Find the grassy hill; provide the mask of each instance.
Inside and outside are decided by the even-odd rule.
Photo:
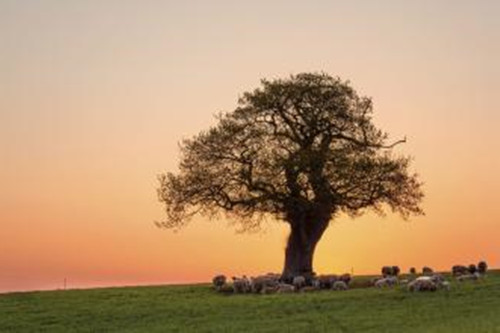
[[[313,293],[270,295],[218,295],[206,285],[145,287],[15,293],[0,295],[0,332],[312,332],[500,332],[500,270],[490,273],[483,282],[452,283],[452,291],[440,291],[433,293],[409,293],[403,287],[391,290],[363,289],[353,289],[343,292],[322,291]]]

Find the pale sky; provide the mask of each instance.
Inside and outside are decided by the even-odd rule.
[[[334,222],[321,241],[314,261],[317,272],[377,273],[382,265],[424,266],[446,269],[457,263],[469,264],[485,259],[493,266],[500,267],[500,173],[500,101],[500,1],[54,1],[0,1],[0,291],[60,288],[65,277],[70,287],[207,281],[214,273],[249,274],[281,270],[287,232],[286,225],[272,224],[260,234],[239,235],[224,221],[208,222],[200,217],[178,233],[157,229],[152,222],[165,217],[155,193],[158,173],[176,170],[179,141],[213,125],[216,112],[234,110],[239,95],[258,86],[260,78],[276,78],[307,71],[323,71],[350,81],[360,94],[373,97],[375,122],[395,139],[407,136],[408,143],[397,148],[398,153],[414,156],[413,168],[424,182],[426,216],[404,221],[397,215],[367,216],[355,220],[342,216]]]

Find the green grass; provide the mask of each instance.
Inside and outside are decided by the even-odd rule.
[[[373,288],[355,289],[344,292],[325,291],[302,294],[264,295],[218,295],[206,285],[144,287],[14,293],[0,295],[0,332],[312,332],[500,332],[500,271],[490,273],[484,282],[453,283],[451,292],[441,291],[433,293],[410,293],[402,288],[391,290],[378,290]]]

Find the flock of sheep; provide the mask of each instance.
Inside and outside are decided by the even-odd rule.
[[[310,277],[298,276],[289,281],[282,280],[281,274],[269,273],[264,275],[249,278],[245,276],[239,277],[232,277],[232,283],[229,283],[225,275],[218,275],[213,278],[212,282],[216,291],[223,293],[234,293],[238,294],[247,293],[264,294],[279,293],[308,292],[320,290],[326,290],[343,291],[349,289],[352,279],[350,274],[336,275],[314,275]],[[445,279],[443,275],[436,273],[429,267],[423,267],[421,275],[417,274],[416,268],[411,268],[409,272],[404,279],[400,279],[400,268],[397,266],[384,266],[381,271],[382,276],[374,278],[358,286],[367,287],[388,288],[403,284],[410,292],[431,291],[435,291],[441,289],[450,290],[450,282]],[[451,272],[453,277],[459,282],[470,280],[478,280],[485,276],[488,267],[486,262],[482,261],[476,265],[472,264],[468,266],[458,265],[453,266]]]
[[[335,275],[322,275],[309,278],[302,276],[296,276],[288,283],[282,280],[280,274],[269,273],[261,276],[247,278],[246,276],[240,277],[232,277],[232,284],[227,283],[227,278],[223,275],[218,275],[213,278],[213,285],[217,291],[225,293],[255,293],[259,294],[282,293],[289,293],[298,291],[305,292],[323,289],[338,290],[348,290],[351,279],[351,274]]]

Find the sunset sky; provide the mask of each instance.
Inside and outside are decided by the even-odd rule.
[[[500,0],[395,1],[42,1],[0,0],[0,291],[62,288],[65,277],[69,288],[96,286],[204,282],[217,273],[250,275],[282,269],[287,226],[272,222],[261,233],[239,234],[224,221],[210,221],[199,217],[177,233],[156,228],[153,221],[164,219],[163,208],[156,197],[157,174],[176,170],[179,156],[178,142],[214,124],[216,112],[234,110],[239,95],[258,86],[261,78],[277,78],[300,72],[323,71],[350,81],[359,94],[373,97],[375,123],[396,139],[406,136],[409,142],[396,148],[396,152],[414,157],[412,169],[420,174],[426,196],[422,205],[427,215],[405,221],[397,215],[377,216],[371,214],[355,219],[339,215],[321,240],[315,256],[315,270],[320,273],[336,272],[377,273],[382,265],[399,264],[405,272],[410,266],[448,269],[455,263],[476,263],[484,258],[493,268],[500,265]]]

